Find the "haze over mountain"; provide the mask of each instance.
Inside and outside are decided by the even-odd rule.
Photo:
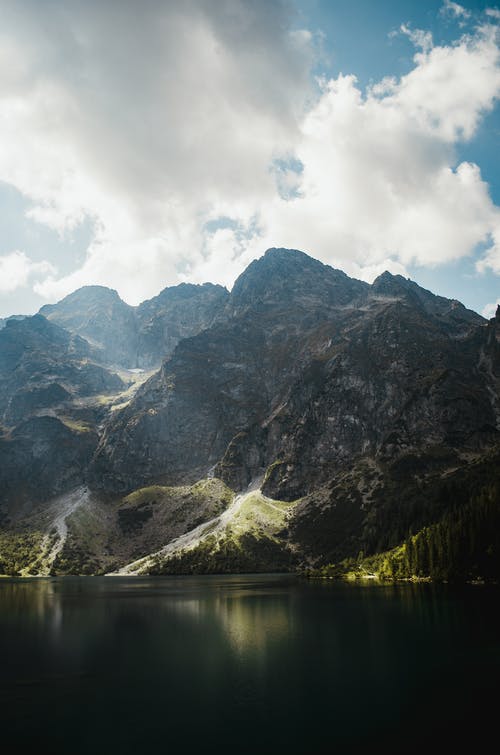
[[[100,286],[84,286],[54,305],[44,305],[39,312],[48,319],[87,339],[99,352],[99,358],[105,363],[134,368],[157,366],[171,353],[180,339],[195,334],[200,330],[209,326],[229,295],[225,288],[207,283],[203,285],[182,284],[165,289],[152,299],[146,301],[134,308],[122,301],[116,291]]]
[[[469,505],[487,484],[496,491],[500,424],[500,314],[488,321],[456,301],[437,296],[404,278],[385,272],[369,286],[296,250],[270,249],[243,272],[230,292],[212,284],[176,286],[134,308],[123,303],[116,292],[99,286],[85,287],[21,322],[11,321],[0,331],[0,409],[3,423],[0,456],[3,570],[25,573],[100,573],[119,570],[129,573],[277,570],[321,565],[386,552]],[[492,563],[498,563],[497,543],[482,544],[490,547]],[[470,564],[468,574],[473,577],[479,567]]]

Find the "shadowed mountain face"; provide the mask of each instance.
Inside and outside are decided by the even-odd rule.
[[[319,563],[396,546],[411,532],[439,520],[462,494],[447,495],[449,478],[455,491],[473,491],[484,474],[478,469],[493,469],[500,428],[500,314],[488,322],[456,301],[436,296],[402,277],[384,273],[370,286],[297,251],[273,248],[247,268],[229,293],[219,286],[177,286],[132,309],[114,292],[96,287],[81,290],[45,311],[51,322],[39,316],[8,324],[0,333],[0,407],[10,428],[0,446],[8,467],[3,484],[13,502],[16,491],[23,489],[23,500],[36,508],[36,489],[18,471],[45,437],[45,470],[54,457],[54,481],[39,474],[44,495],[57,495],[80,483],[88,483],[97,501],[117,501],[140,487],[147,491],[126,500],[127,516],[138,532],[151,513],[164,523],[154,542],[160,548],[162,533],[183,533],[177,522],[183,494],[189,496],[190,515],[181,521],[196,523],[195,504],[191,486],[201,479],[219,478],[230,492],[222,508],[234,513],[233,533],[247,526],[253,505],[266,524],[253,526],[244,543],[222,547],[218,539],[231,521],[228,513],[211,526],[216,535],[198,547],[199,525],[184,540],[192,556],[168,546],[178,569],[220,569],[225,552],[228,567],[258,569],[261,564]],[[113,403],[77,409],[86,422],[84,429],[56,408],[86,390],[74,375],[88,371],[87,380],[97,394],[97,368],[106,390],[118,394]],[[106,357],[129,366],[150,365],[166,354],[160,369],[135,391],[106,383],[116,377],[94,363]],[[39,410],[28,425],[26,404],[56,407],[50,424]],[[119,512],[114,526],[116,552],[140,554],[140,546],[123,548]],[[251,484],[261,488],[255,498],[236,496]],[[156,572],[175,568],[155,559],[149,566]],[[109,513],[107,509],[98,532],[107,532]],[[266,540],[265,559],[257,541]],[[87,548],[75,539],[75,553]],[[59,443],[66,452],[56,459]],[[93,545],[93,564],[100,560]],[[269,539],[261,534],[271,526]]]
[[[8,320],[5,328],[0,331],[0,419],[7,425],[14,425],[34,412],[54,406],[74,395],[85,396],[116,391],[124,387],[119,377],[93,362],[95,352],[86,340],[50,322],[40,314],[20,320]]]
[[[163,289],[160,294],[136,307],[130,306],[121,300],[116,291],[100,286],[86,286],[69,295],[57,304],[43,306],[39,312],[51,321],[84,338],[94,347],[100,361],[104,364],[133,368],[147,368],[160,365],[161,361],[170,354],[181,339],[194,335],[210,325],[225,303],[229,293],[223,287],[207,284],[201,286],[186,284]]]

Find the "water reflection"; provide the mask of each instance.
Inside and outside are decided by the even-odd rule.
[[[257,601],[255,593],[232,592],[223,595],[193,597],[187,600],[177,598],[164,600],[163,605],[167,611],[172,611],[188,620],[200,625],[215,624],[222,630],[227,641],[233,650],[240,654],[249,653],[263,653],[268,645],[284,640],[293,627],[293,613],[290,596],[262,596]]]
[[[56,637],[61,627],[63,611],[61,597],[53,580],[47,579],[34,580],[10,580],[4,584],[0,584],[0,620],[5,621],[10,621],[14,623],[20,620],[29,625],[37,624],[46,626],[50,635]]]

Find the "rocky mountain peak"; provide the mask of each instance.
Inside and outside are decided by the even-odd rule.
[[[435,294],[419,285],[410,279],[398,274],[394,275],[386,271],[375,279],[371,287],[372,294],[396,298],[405,301],[413,306],[419,307],[428,314],[448,318],[468,324],[472,323],[477,324],[484,322],[483,318],[475,312],[468,309],[456,299],[449,299]]]
[[[19,348],[27,349],[52,348],[56,345],[66,346],[70,342],[71,338],[70,334],[56,324],[51,322],[39,313],[22,319],[11,319],[7,320],[1,340],[5,350],[7,342],[14,344]]]
[[[292,303],[299,306],[330,305],[343,305],[367,293],[369,286],[361,281],[349,278],[346,274],[327,265],[298,250],[279,248],[271,248],[260,258],[253,261],[237,279],[231,292],[230,307],[237,310],[255,305],[265,305],[274,306],[281,300],[286,307]]]
[[[136,308],[139,316],[141,316],[155,310],[160,306],[176,306],[193,298],[220,297],[225,300],[229,295],[227,289],[220,285],[210,283],[194,284],[183,282],[177,285],[166,287],[156,296],[144,301]]]
[[[374,280],[372,284],[372,292],[376,294],[380,294],[384,296],[393,296],[399,298],[405,298],[412,295],[415,297],[416,291],[412,290],[412,281],[400,275],[394,275],[387,270],[386,270]]]

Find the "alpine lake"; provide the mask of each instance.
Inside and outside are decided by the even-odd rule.
[[[133,578],[108,577],[0,579],[0,741],[3,755],[73,755],[221,753],[285,754],[454,752],[486,752],[487,737],[497,734],[499,710],[500,637],[497,587],[418,584],[368,584],[308,581],[293,575],[234,575],[228,576]]]

